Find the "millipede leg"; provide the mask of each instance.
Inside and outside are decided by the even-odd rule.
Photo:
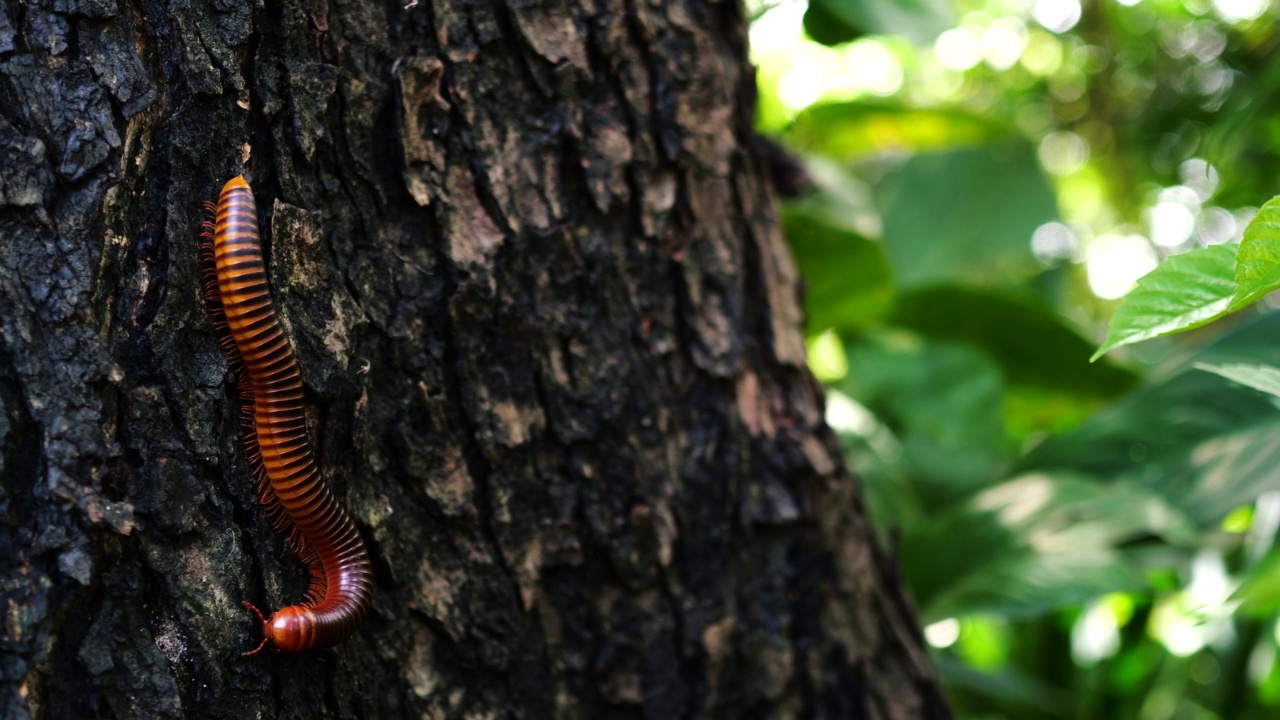
[[[260,610],[255,606],[247,601],[242,601],[242,605],[254,613],[262,623],[265,629],[267,621]],[[267,643],[268,639],[264,631],[264,636],[262,641],[254,650],[243,652],[241,656],[248,656],[255,655],[263,649]]]

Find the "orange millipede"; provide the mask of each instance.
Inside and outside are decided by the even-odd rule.
[[[302,603],[281,608],[268,619],[251,603],[243,603],[262,621],[263,641],[248,656],[271,644],[291,654],[332,646],[351,635],[370,610],[372,588],[370,559],[352,519],[339,504],[320,475],[304,416],[301,371],[270,294],[258,231],[256,206],[249,184],[240,176],[225,183],[216,206],[206,203],[215,221],[202,223],[205,294],[223,350],[240,377],[246,451],[259,482],[259,498],[272,515],[277,529],[290,531],[290,546],[310,572],[310,584]]]

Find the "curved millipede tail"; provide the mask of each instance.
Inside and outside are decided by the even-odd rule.
[[[249,184],[240,176],[225,183],[216,206],[214,223],[204,223],[205,295],[222,348],[241,377],[240,388],[245,425],[246,454],[259,480],[259,495],[278,529],[290,533],[290,546],[311,573],[310,585],[303,602],[279,609],[267,619],[251,604],[245,603],[263,623],[263,641],[248,656],[271,644],[286,652],[304,652],[337,644],[353,633],[370,610],[372,589],[370,559],[352,519],[337,501],[320,475],[304,416],[302,380],[296,357],[279,319],[269,290],[258,230],[256,205]]]

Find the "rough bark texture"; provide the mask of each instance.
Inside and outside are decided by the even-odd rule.
[[[948,715],[890,561],[876,548],[834,439],[822,424],[820,391],[804,368],[797,276],[776,222],[773,191],[751,141],[752,71],[746,61],[745,20],[737,2],[637,0],[371,3],[364,1],[0,0],[0,611],[0,717],[685,718],[719,717],[940,718]],[[240,447],[235,393],[200,299],[197,239],[201,203],[237,172],[247,171],[260,203],[273,284],[304,368],[324,470],[358,522],[375,559],[375,611],[352,641],[316,655],[240,657],[260,636],[241,600],[274,607],[300,599],[306,579],[259,507]]]

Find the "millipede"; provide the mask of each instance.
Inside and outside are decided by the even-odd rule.
[[[203,222],[204,294],[223,350],[238,376],[247,459],[258,479],[259,499],[267,508],[277,530],[288,531],[290,548],[309,571],[310,581],[303,602],[278,609],[267,619],[251,602],[242,603],[262,621],[263,638],[259,646],[243,655],[254,655],[270,644],[285,652],[298,653],[332,646],[352,635],[370,610],[372,590],[370,556],[354,523],[322,478],[305,420],[301,369],[278,315],[269,289],[258,227],[256,204],[249,183],[240,175],[224,184],[217,204],[205,203],[214,220]]]

